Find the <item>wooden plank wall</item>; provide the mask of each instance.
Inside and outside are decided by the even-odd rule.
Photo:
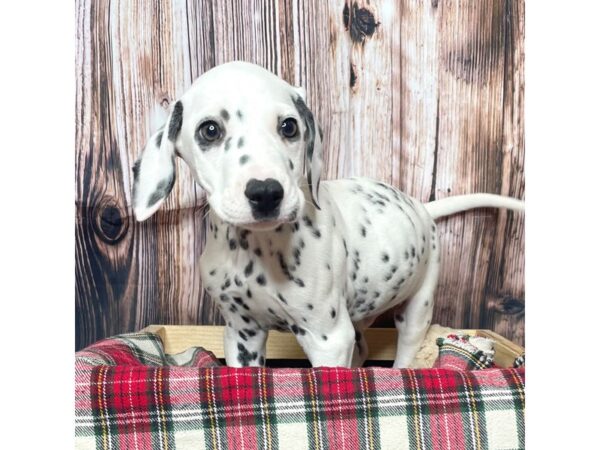
[[[77,0],[76,271],[76,344],[78,349],[102,337],[141,328],[149,324],[220,324],[220,317],[202,289],[197,262],[203,247],[205,205],[202,192],[194,184],[187,168],[179,162],[177,183],[165,207],[150,220],[140,225],[133,220],[131,206],[131,166],[151,132],[163,123],[169,103],[181,95],[196,77],[217,64],[236,59],[254,62],[307,89],[309,103],[325,130],[326,178],[365,175],[388,182],[423,201],[478,191],[524,197],[523,85],[524,0],[356,0],[251,0],[193,1]],[[477,210],[440,221],[443,267],[433,321],[457,328],[490,328],[523,345],[524,336],[524,217],[491,210]]]

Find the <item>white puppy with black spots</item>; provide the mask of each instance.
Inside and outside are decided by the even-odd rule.
[[[205,190],[210,208],[205,252],[201,258],[202,283],[215,300],[227,324],[224,338],[226,362],[230,366],[259,366],[265,363],[265,343],[269,329],[292,330],[313,366],[361,366],[368,354],[363,332],[383,311],[404,306],[395,316],[398,338],[394,367],[407,367],[414,357],[430,325],[440,260],[435,218],[476,207],[502,207],[523,210],[522,201],[489,194],[459,196],[423,204],[388,185],[363,178],[319,182],[322,163],[322,133],[305,101],[305,90],[290,85],[259,66],[234,61],[204,73],[172,107],[166,127],[153,134],[134,168],[134,210],[138,220],[145,220],[159,208],[171,190],[175,175],[174,156],[180,156],[189,166],[197,183]]]

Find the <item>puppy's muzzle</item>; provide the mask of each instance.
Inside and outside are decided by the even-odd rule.
[[[248,181],[244,192],[251,206],[252,214],[255,219],[269,219],[276,218],[279,214],[279,208],[284,195],[284,191],[283,187],[278,181],[271,178],[264,180],[252,179]]]

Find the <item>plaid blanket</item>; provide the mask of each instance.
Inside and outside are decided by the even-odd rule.
[[[456,370],[459,359],[452,357],[452,371],[438,360],[438,367],[430,369],[344,368],[285,369],[221,367],[214,355],[201,348],[190,349],[179,355],[166,355],[159,337],[150,333],[139,333],[120,336],[102,341],[76,354],[75,413],[76,448],[87,449],[347,449],[524,449],[524,368],[472,370]],[[441,354],[452,352],[451,342],[447,342]],[[465,357],[465,364],[474,365],[471,357]],[[464,346],[458,351],[464,356]]]

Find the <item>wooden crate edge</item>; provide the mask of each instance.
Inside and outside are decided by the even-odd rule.
[[[219,358],[224,358],[223,337],[224,326],[216,325],[151,325],[141,330],[158,334],[161,338],[165,347],[165,352],[171,354],[178,353],[194,346],[201,346],[212,352]],[[369,359],[376,361],[390,361],[395,358],[396,344],[396,330],[392,328],[368,328],[365,333],[369,348]],[[267,354],[270,359],[306,359],[305,354],[298,344],[294,334],[271,330],[267,342]],[[502,367],[511,367],[516,357],[523,353],[523,348],[491,330],[468,330],[455,330],[458,332],[475,336],[486,337],[495,340],[496,356],[496,363]]]

